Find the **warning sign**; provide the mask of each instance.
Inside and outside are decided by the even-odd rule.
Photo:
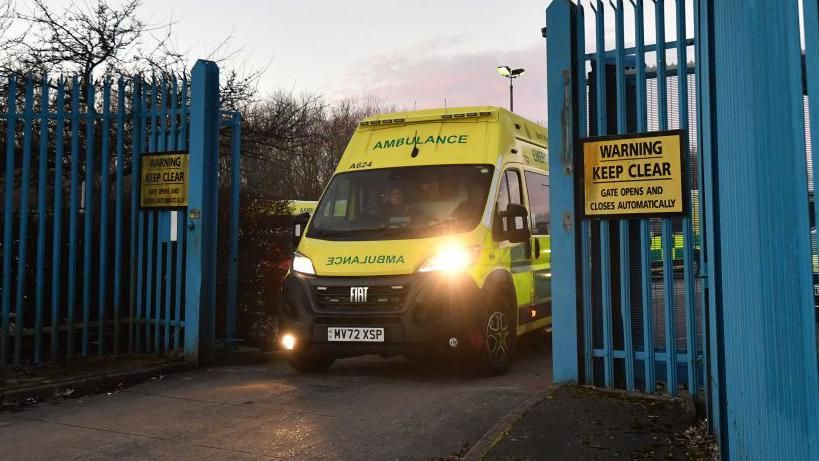
[[[688,191],[683,158],[685,134],[681,129],[676,131],[654,132],[641,134],[581,139],[583,170],[583,188],[585,215],[589,217],[640,217],[678,215],[687,213],[688,207]]]
[[[188,154],[184,152],[175,152],[171,153],[147,154],[141,157],[141,182],[140,205],[144,208],[178,208],[188,206],[188,177],[189,171]]]

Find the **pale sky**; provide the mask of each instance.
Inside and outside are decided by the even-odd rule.
[[[281,88],[322,93],[330,98],[376,96],[381,102],[409,108],[443,107],[445,97],[447,106],[485,104],[508,105],[508,83],[495,72],[496,65],[507,65],[527,68],[527,73],[516,82],[518,111],[531,118],[545,120],[545,45],[539,31],[545,22],[545,2],[541,0],[352,0],[337,1],[321,0],[281,1],[242,0],[231,3],[213,0],[145,0],[144,10],[158,19],[172,16],[178,20],[177,37],[179,45],[194,44],[194,50],[206,54],[215,41],[232,33],[235,37],[234,46],[242,48],[247,62],[257,66],[269,65],[261,86],[266,92]]]
[[[550,0],[233,0],[144,0],[141,14],[154,24],[175,20],[174,38],[177,48],[190,51],[192,57],[205,57],[227,36],[234,35],[229,48],[241,50],[234,64],[268,68],[259,85],[263,94],[281,89],[322,94],[330,101],[346,98],[377,97],[382,103],[410,109],[447,106],[482,105],[508,106],[508,81],[497,74],[495,68],[500,65],[526,68],[526,73],[515,81],[515,111],[538,122],[546,121],[546,67],[545,44],[540,31],[545,24],[545,10]],[[606,1],[606,24],[607,46],[613,47],[614,13]],[[653,43],[653,5],[649,0],[646,4],[646,42]],[[633,10],[626,1],[627,45],[633,42]],[[586,8],[587,46],[593,46],[593,13]],[[673,6],[666,16],[668,39],[675,35]],[[49,0],[56,10],[64,8],[68,0]],[[16,0],[19,9],[28,9],[28,0]]]

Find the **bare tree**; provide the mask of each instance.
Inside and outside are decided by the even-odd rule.
[[[97,71],[101,69],[105,72],[121,72],[130,67],[137,58],[136,46],[148,27],[136,14],[142,0],[128,0],[118,8],[112,7],[103,0],[98,0],[93,4],[78,4],[72,1],[60,14],[48,6],[46,0],[33,0],[30,13],[18,13],[17,18],[31,26],[27,38],[17,43],[10,64],[20,71],[75,73],[79,75],[83,83],[90,82]]]
[[[290,195],[292,177],[295,166],[297,153],[310,150],[309,146],[314,144],[318,136],[318,130],[325,112],[324,102],[320,97],[308,94],[297,96],[289,92],[278,91],[255,103],[244,112],[242,137],[243,175],[249,186],[266,194],[278,198]]]
[[[348,142],[362,119],[373,114],[395,112],[397,108],[393,105],[385,105],[375,98],[366,98],[362,99],[345,99],[332,106],[324,121],[322,131],[322,149],[323,154],[320,165],[321,169],[318,173],[319,180],[324,184],[330,178],[346,147]]]
[[[362,118],[375,113],[393,111],[394,107],[387,107],[372,99],[359,100],[347,99],[329,105],[319,97],[312,95],[297,97],[290,93],[278,92],[254,105],[244,120],[243,129],[243,176],[252,187],[269,192],[272,197],[283,199],[316,199],[327,184],[351,137]]]
[[[25,34],[0,39],[0,71],[43,75],[49,73],[76,74],[83,86],[99,77],[149,75],[170,77],[188,74],[189,50],[177,46],[174,37],[174,22],[172,18],[165,23],[154,23],[146,21],[139,12],[144,0],[127,0],[115,7],[111,0],[88,0],[93,3],[72,1],[59,12],[49,5],[47,0],[33,0],[28,12],[15,12],[13,4],[7,0],[0,6],[0,33],[9,27],[14,19],[27,27]],[[248,68],[245,64],[240,70],[231,66],[242,50],[231,48],[232,35],[227,35],[211,52],[209,58],[224,65],[229,69],[224,72],[221,85],[223,106],[227,110],[244,110],[254,100],[258,82],[265,69]]]
[[[316,134],[317,123],[321,122],[325,106],[320,96],[306,94],[298,97],[289,92],[277,91],[264,100],[254,105],[245,116],[248,125],[243,136],[250,155],[260,155],[266,150],[277,150],[282,151],[291,150],[307,144]]]
[[[3,37],[0,41],[0,46],[4,46],[8,41],[6,38],[9,31],[13,23],[15,11],[15,6],[13,2],[9,0],[2,0],[0,3],[0,37]]]
[[[0,69],[6,68],[11,61],[10,56],[12,51],[18,43],[20,43],[26,38],[26,31],[22,31],[13,36],[12,32],[12,28],[15,24],[15,20],[17,15],[16,11],[15,4],[12,0],[0,0]]]
[[[256,97],[258,90],[258,82],[266,69],[247,69],[246,67],[241,70],[230,68],[224,73],[220,83],[221,105],[223,110],[232,111],[237,111],[245,114],[249,112],[252,105],[257,102]]]

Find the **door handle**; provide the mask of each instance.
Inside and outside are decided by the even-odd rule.
[[[539,239],[535,238],[534,240],[535,244],[534,246],[535,250],[534,258],[537,259],[540,257],[540,246]]]

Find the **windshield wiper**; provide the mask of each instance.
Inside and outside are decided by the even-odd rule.
[[[316,229],[312,229],[312,233],[308,231],[308,234],[315,233],[315,237],[331,237],[346,236],[355,231],[347,230],[330,230]]]
[[[378,233],[388,235],[398,233],[406,229],[399,227],[392,227],[381,225],[383,226],[368,228],[363,228],[357,229],[353,232],[369,233],[368,232]]]

